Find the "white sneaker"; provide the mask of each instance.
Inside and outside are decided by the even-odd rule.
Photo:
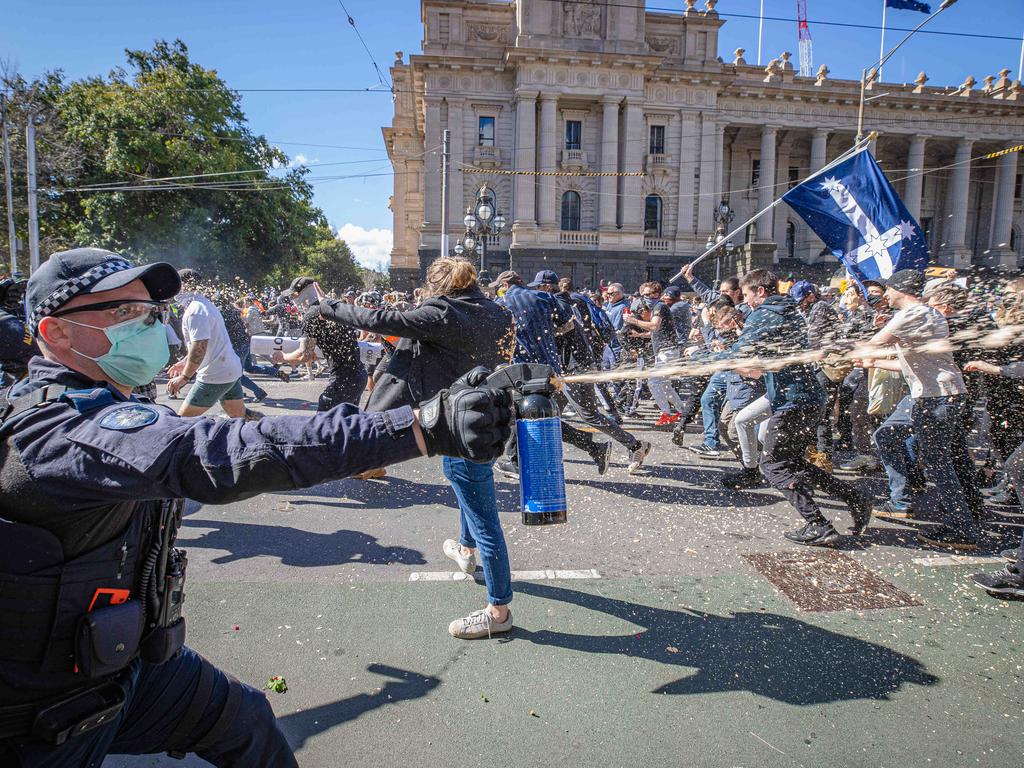
[[[643,441],[639,448],[631,452],[630,459],[627,470],[630,475],[637,472],[643,465],[646,458],[651,452],[652,447],[651,442]]]
[[[485,608],[472,613],[466,617],[454,620],[449,626],[449,633],[454,637],[460,639],[477,639],[511,631],[513,627],[512,616],[510,610],[506,622],[497,622]]]
[[[455,562],[460,570],[464,573],[469,574],[474,572],[476,568],[476,562],[475,553],[468,555],[464,555],[460,543],[451,539],[447,539],[443,544],[443,552],[447,557]]]
[[[878,460],[873,456],[861,454],[856,456],[849,461],[841,465],[840,469],[846,471],[855,471],[868,470],[876,468],[878,464]]]

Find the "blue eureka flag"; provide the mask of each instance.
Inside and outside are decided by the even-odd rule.
[[[932,10],[928,4],[917,0],[885,0],[886,7],[897,9],[917,11],[930,14]]]
[[[863,150],[832,168],[814,176],[786,193],[782,199],[794,209],[834,254],[858,280],[887,278],[900,269],[924,269],[929,261],[928,246],[918,225],[869,151]]]

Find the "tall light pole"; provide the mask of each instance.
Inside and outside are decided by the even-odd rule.
[[[26,139],[27,169],[28,218],[30,261],[30,275],[40,266],[37,177],[36,164],[35,139],[35,115],[30,111],[27,116]]]
[[[860,85],[860,93],[856,144],[864,138],[863,125],[866,87],[869,81],[881,73],[881,68],[909,38],[934,18],[957,2],[957,0],[943,0],[939,8],[912,30],[892,49],[881,57],[879,61],[870,67],[863,70]]]
[[[494,192],[485,185],[479,189],[475,206],[468,209],[464,221],[466,231],[462,238],[454,247],[454,252],[459,256],[477,253],[481,259],[479,271],[481,275],[486,271],[486,241],[488,236],[503,231],[507,223],[505,217],[498,211]]]

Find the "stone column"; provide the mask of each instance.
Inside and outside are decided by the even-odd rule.
[[[620,97],[611,96],[602,98],[602,126],[600,150],[600,172],[618,172],[618,126]],[[599,177],[599,208],[598,225],[600,230],[613,231],[616,227],[617,193],[617,178],[612,176]]]
[[[941,253],[948,265],[956,267],[963,267],[970,264],[972,254],[966,243],[968,204],[970,177],[970,161],[973,139],[959,139],[954,158],[954,166],[948,188],[946,209],[947,221],[943,237],[944,243]]]
[[[723,159],[721,151],[722,142],[720,138],[724,133],[724,124],[718,124],[710,113],[702,113],[700,148],[700,174],[698,206],[698,241],[715,230],[714,213],[719,201],[714,194],[722,189],[720,182],[722,175]]]
[[[627,97],[625,105],[625,132],[626,140],[623,156],[623,172],[634,173],[643,170],[643,157],[646,147],[644,132],[642,100],[637,97]],[[644,201],[642,197],[642,177],[631,176],[622,178],[623,202],[623,214],[622,225],[624,230],[639,232],[643,230]]]
[[[903,199],[908,211],[917,221],[920,217],[923,185],[924,180],[925,152],[926,141],[928,137],[923,135],[914,135],[911,141],[908,156],[908,172]]]
[[[465,198],[466,194],[464,190],[462,164],[466,163],[464,133],[464,101],[448,99],[448,127],[451,132],[451,157],[449,177],[449,204],[448,208],[449,222],[448,230],[451,241],[458,237],[464,229],[463,220],[468,203]]]
[[[442,141],[441,114],[441,103],[439,99],[429,99],[426,104],[425,113],[425,142],[428,147],[437,147],[432,151],[428,152],[426,156],[426,170],[424,182],[424,220],[427,227],[440,229],[441,219],[441,159],[442,151],[440,147]]]
[[[759,184],[757,192],[758,210],[762,210],[772,203],[775,197],[773,185],[776,175],[776,146],[777,128],[773,126],[766,126],[762,128],[761,139]],[[772,241],[773,220],[771,215],[765,215],[756,221],[756,236],[758,241],[763,242]]]
[[[1014,266],[1015,256],[1010,247],[1011,234],[1014,209],[1014,192],[1018,161],[1018,153],[1012,152],[998,158],[996,171],[995,190],[995,198],[993,206],[993,214],[989,245],[991,260],[1006,266]]]
[[[676,238],[680,239],[693,236],[695,203],[694,184],[695,161],[699,152],[699,128],[693,114],[683,110],[680,114],[681,120],[681,137],[678,160],[679,187],[677,205]],[[680,248],[681,243],[677,242],[676,248]]]
[[[810,159],[810,169],[812,173],[827,165],[827,144],[830,132],[826,129],[816,129],[812,137]]]
[[[516,97],[516,124],[514,170],[534,172],[536,168],[537,137],[536,132],[536,93],[519,93]],[[513,219],[513,227],[517,229],[532,229],[536,227],[535,186],[536,176],[526,174],[515,176],[515,193]]]
[[[786,248],[786,227],[791,211],[788,205],[781,204],[775,207],[774,214],[769,217],[773,220],[773,230],[774,238],[778,245],[775,261],[777,263],[779,258],[784,257],[788,258],[789,254]],[[784,194],[788,187],[788,172],[790,155],[785,133],[779,142],[780,146],[776,163],[775,186],[772,192],[773,198]],[[798,256],[796,243],[794,243],[794,256]],[[794,218],[799,218],[794,213]]]
[[[541,102],[539,136],[539,171],[557,171],[557,109],[558,95],[553,93],[543,93],[539,96]],[[538,191],[538,206],[537,217],[541,227],[547,229],[555,229],[558,214],[556,196],[556,177],[546,176],[539,176],[537,181]]]

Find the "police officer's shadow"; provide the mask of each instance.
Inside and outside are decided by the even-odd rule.
[[[582,635],[546,630],[534,631],[517,627],[507,642],[525,639],[534,643],[589,653],[614,654],[651,660],[663,664],[696,668],[696,672],[656,688],[652,693],[676,695],[746,691],[788,704],[809,705],[860,699],[884,700],[908,682],[928,687],[940,682],[920,661],[881,645],[831,631],[793,617],[764,612],[741,612],[723,616],[692,610],[668,610],[535,582],[516,582],[516,593],[572,604],[567,610],[583,608],[611,615],[646,629],[622,635]]]
[[[369,672],[392,678],[372,694],[363,693],[280,717],[278,721],[292,748],[296,750],[301,749],[310,737],[323,733],[340,724],[356,719],[367,712],[383,706],[392,705],[425,696],[441,684],[441,678],[426,675],[381,664],[372,664],[367,667]]]
[[[382,546],[376,537],[356,530],[339,530],[328,533],[311,532],[282,525],[266,525],[218,520],[204,520],[188,517],[183,522],[178,541],[179,545],[190,549],[205,548],[224,550],[229,554],[216,557],[210,562],[223,564],[260,556],[279,557],[283,566],[310,567],[350,563],[419,565],[427,563],[420,551],[402,546]],[[189,539],[190,528],[214,529]]]

